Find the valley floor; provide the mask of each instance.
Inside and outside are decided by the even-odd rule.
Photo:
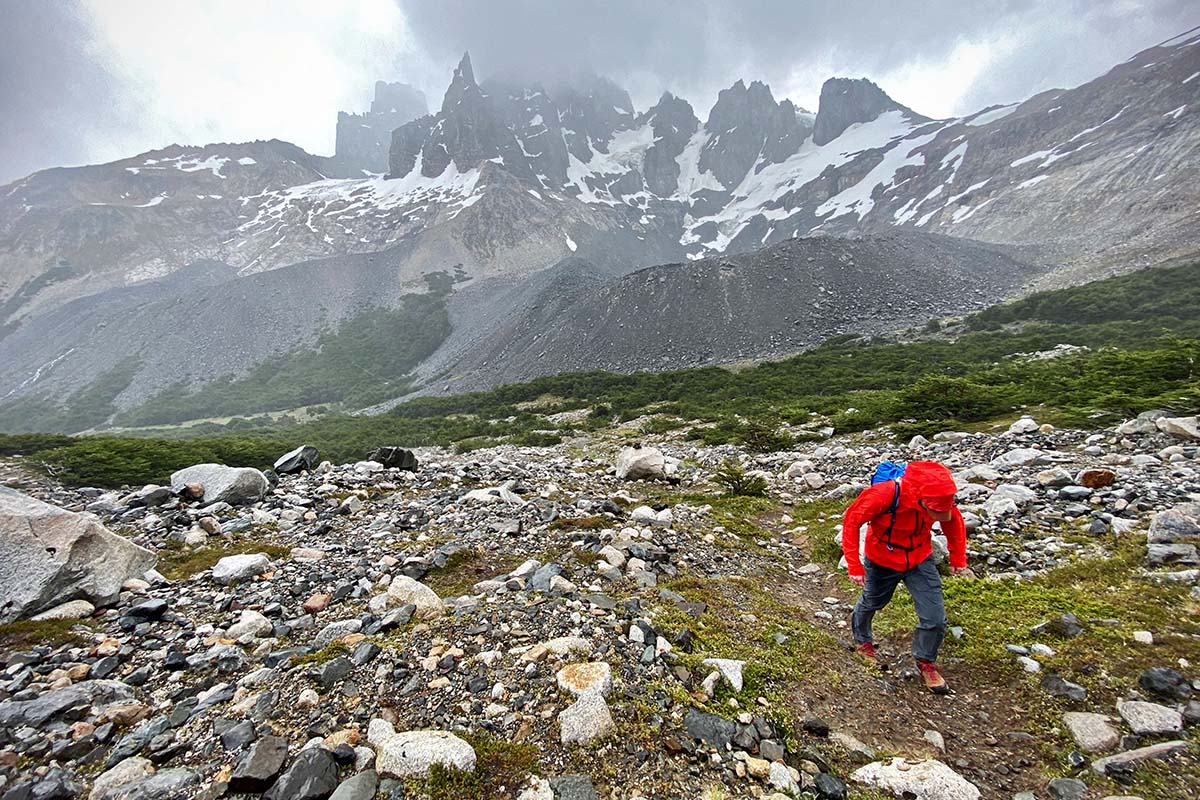
[[[1199,720],[1200,594],[1194,546],[1200,487],[1197,441],[1162,431],[1149,419],[1117,430],[1057,430],[1032,424],[903,443],[876,431],[811,443],[787,452],[752,454],[731,445],[708,447],[640,430],[643,420],[546,448],[497,447],[464,454],[422,449],[416,474],[352,463],[291,477],[253,507],[183,503],[140,508],[122,493],[62,488],[12,460],[0,463],[0,482],[64,507],[97,512],[111,529],[157,551],[162,581],[131,586],[114,606],[77,622],[4,625],[0,690],[0,768],[5,786],[71,784],[80,795],[119,763],[137,764],[142,773],[120,776],[132,793],[154,774],[171,791],[103,797],[254,797],[276,780],[274,772],[247,783],[256,747],[282,736],[290,765],[268,798],[305,779],[302,747],[322,746],[337,756],[329,791],[342,780],[339,798],[377,796],[348,780],[376,781],[379,797],[482,798],[744,798],[788,795],[865,798],[893,796],[863,782],[862,766],[904,757],[898,776],[919,774],[918,760],[936,759],[960,777],[957,794],[924,786],[922,798],[972,797],[966,780],[985,798],[1136,796],[1156,800],[1200,795]],[[942,653],[951,695],[927,694],[907,657],[914,614],[903,591],[875,623],[889,671],[881,673],[851,651],[847,620],[858,592],[837,567],[840,514],[878,460],[940,459],[957,474],[974,578],[945,579],[951,632]],[[397,731],[452,730],[474,749],[475,766],[397,778],[388,724]],[[671,481],[622,481],[609,468],[619,448],[636,438],[660,448],[677,467]],[[100,697],[30,723],[13,704],[50,701],[55,692],[95,685],[97,677],[122,682],[119,715]],[[1104,714],[1117,739],[1103,752],[1083,752],[1063,722],[1070,711]],[[1102,756],[1168,741],[1182,741],[1173,755],[1104,775],[1089,766]],[[714,476],[731,461],[766,480],[764,496],[722,495]],[[268,560],[230,582],[213,580],[219,559],[261,551]],[[1137,698],[1153,703],[1163,726],[1148,730],[1122,702]],[[573,682],[590,680],[595,669],[602,702],[572,698]]]

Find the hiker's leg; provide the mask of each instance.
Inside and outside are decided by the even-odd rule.
[[[873,642],[871,625],[874,614],[889,603],[904,573],[876,565],[864,558],[865,585],[853,611],[852,620],[852,630],[856,643]]]
[[[913,599],[919,622],[914,635],[912,652],[916,660],[935,662],[948,625],[941,579],[931,555],[915,567],[904,574],[904,582]]]

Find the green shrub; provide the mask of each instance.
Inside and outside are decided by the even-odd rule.
[[[767,482],[761,475],[750,475],[735,462],[727,460],[714,474],[713,480],[722,487],[727,496],[746,496],[755,497],[766,495]]]

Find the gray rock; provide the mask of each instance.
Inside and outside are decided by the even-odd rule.
[[[322,747],[312,747],[301,752],[287,769],[263,796],[264,800],[325,800],[339,785],[339,770],[333,755]]]
[[[212,577],[215,582],[225,585],[235,584],[250,579],[267,571],[271,568],[271,562],[267,555],[263,553],[256,554],[240,554],[221,558],[212,569]]]
[[[283,768],[288,756],[288,743],[285,738],[277,736],[264,736],[253,744],[251,748],[234,767],[229,780],[229,791],[236,793],[260,793],[269,787]]]
[[[718,716],[690,708],[684,719],[684,727],[692,738],[704,741],[710,746],[723,752],[729,749],[733,737],[736,732],[736,725],[731,721]]]
[[[257,469],[241,467],[229,467],[222,464],[198,464],[171,474],[171,487],[174,492],[181,493],[188,484],[198,483],[204,486],[202,501],[206,504],[222,502],[234,504],[252,503],[262,499],[270,489],[270,485],[265,475]]]
[[[72,600],[30,617],[34,621],[40,621],[64,619],[80,619],[88,617],[95,612],[95,605],[85,600]]]
[[[556,800],[601,800],[589,777],[582,775],[567,775],[549,778],[550,786],[556,796]]]
[[[414,453],[410,450],[398,447],[381,447],[371,452],[368,457],[369,461],[377,462],[385,468],[394,468],[411,472],[417,472],[419,468],[419,463]]]
[[[88,800],[114,800],[118,797],[118,793],[128,785],[152,774],[156,771],[153,763],[147,759],[134,757],[126,759],[97,777],[94,782]]]
[[[702,661],[703,664],[715,667],[736,693],[743,690],[743,672],[744,662],[739,660],[716,658],[707,658]]]
[[[173,768],[160,771],[130,783],[111,796],[112,800],[182,800],[190,796],[190,791],[199,781],[198,775],[193,771],[183,768]]]
[[[329,800],[372,800],[375,796],[379,782],[378,773],[372,769],[368,769],[341,783],[331,796]]]
[[[1083,800],[1088,788],[1085,782],[1072,778],[1054,778],[1048,784],[1047,789],[1054,800]]]
[[[1102,775],[1107,774],[1108,767],[1119,767],[1132,766],[1148,760],[1162,759],[1174,754],[1186,751],[1188,747],[1187,742],[1180,740],[1173,740],[1119,753],[1096,760],[1091,765],[1093,770]]]
[[[362,628],[362,622],[358,619],[348,619],[329,623],[314,637],[311,647],[315,652],[323,649],[333,642],[351,634],[359,632]]]
[[[1188,566],[1200,564],[1200,552],[1194,544],[1188,543],[1179,543],[1177,544],[1149,544],[1147,548],[1147,563],[1151,566],[1184,565]]]
[[[1099,714],[1083,712],[1069,712],[1063,715],[1063,721],[1079,748],[1085,753],[1100,753],[1112,750],[1119,744],[1119,736],[1117,730],[1111,725],[1108,717]]]
[[[309,445],[301,445],[301,446],[283,455],[274,463],[273,468],[278,475],[286,475],[298,473],[307,470],[312,471],[319,462],[319,452],[316,448]]]
[[[1193,694],[1192,685],[1183,675],[1172,669],[1165,667],[1155,667],[1145,671],[1140,675],[1138,683],[1140,687],[1149,693],[1165,700],[1171,701],[1186,702]]]
[[[0,728],[17,728],[23,726],[39,728],[51,721],[59,719],[71,712],[83,711],[92,705],[134,700],[133,690],[127,684],[114,680],[92,680],[49,691],[29,700],[7,700],[0,703]]]
[[[1118,703],[1118,711],[1135,735],[1152,735],[1181,732],[1183,727],[1182,715],[1178,711],[1158,704],[1141,701],[1124,701]]]
[[[0,624],[20,619],[76,599],[83,599],[97,606],[109,605],[116,600],[126,579],[140,577],[156,563],[156,556],[151,552],[109,531],[92,515],[71,512],[0,486],[0,598]]]
[[[615,724],[606,701],[600,692],[593,691],[582,694],[576,702],[559,713],[560,739],[563,744],[586,744],[615,730]]]

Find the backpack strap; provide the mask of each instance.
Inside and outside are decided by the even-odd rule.
[[[893,479],[894,487],[894,493],[892,501],[889,508],[891,518],[882,538],[889,551],[893,551],[897,548],[907,551],[914,549],[912,548],[894,544],[892,540],[892,532],[896,519],[900,495],[900,479]]]

